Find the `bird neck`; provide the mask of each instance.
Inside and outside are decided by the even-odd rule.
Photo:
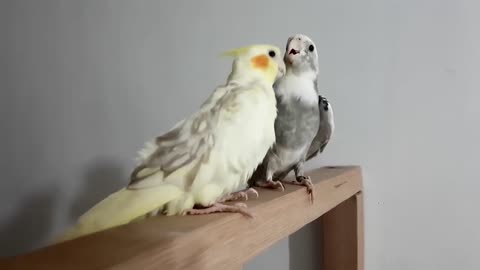
[[[251,70],[247,71],[236,70],[234,68],[228,77],[227,82],[228,83],[236,82],[236,83],[244,85],[254,83],[260,83],[265,85],[266,86],[272,87],[274,80],[274,76],[265,76],[264,74],[260,74],[260,72],[255,71]]]
[[[306,69],[298,68],[290,66],[287,66],[286,71],[286,75],[284,76],[296,76],[308,79],[309,80],[316,80],[318,75],[319,74],[315,71],[311,69]]]

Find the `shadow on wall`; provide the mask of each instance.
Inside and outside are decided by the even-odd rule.
[[[322,249],[321,244],[322,240],[321,231],[321,218],[319,218],[312,222],[293,234],[289,238],[289,252],[290,258],[289,262],[290,266],[289,270],[302,270],[319,269],[322,263]]]
[[[77,218],[110,194],[125,186],[128,181],[127,176],[124,172],[124,168],[123,163],[112,158],[101,158],[92,162],[85,170],[84,182],[82,190],[78,191],[76,197],[73,201],[70,211],[70,223],[74,223]]]
[[[0,224],[0,256],[12,256],[27,252],[40,247],[51,241],[48,237],[53,237],[52,232],[55,216],[61,202],[59,197],[60,191],[58,187],[50,187],[47,191],[35,193],[21,203],[17,209],[15,214],[6,220],[5,224]],[[122,187],[126,184],[127,180],[122,163],[111,159],[98,159],[85,168],[84,177],[80,179],[84,182],[81,189],[75,192],[76,196],[73,200],[72,204],[67,210],[68,224],[73,224],[79,216],[111,193]]]
[[[47,191],[35,193],[27,199],[23,201],[14,215],[8,218],[7,222],[0,226],[0,256],[11,256],[34,249],[41,246],[47,240],[46,238],[51,232],[54,216],[54,212],[58,199],[59,189],[53,186]]]

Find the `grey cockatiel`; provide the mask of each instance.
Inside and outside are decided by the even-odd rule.
[[[256,186],[272,188],[284,188],[281,182],[293,168],[296,178],[296,182],[289,182],[296,184],[305,185],[312,199],[313,195],[312,183],[309,177],[304,175],[304,163],[323,151],[329,141],[334,129],[333,112],[331,106],[325,98],[319,95],[317,87],[318,65],[318,57],[315,44],[308,36],[298,34],[288,39],[284,59],[286,66],[286,75],[278,80],[274,85],[277,102],[277,116],[275,124],[276,143],[269,151],[263,161],[252,176],[249,182],[250,186]]]

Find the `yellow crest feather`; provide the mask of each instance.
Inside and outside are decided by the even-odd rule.
[[[251,45],[233,49],[230,50],[222,53],[221,56],[239,57],[239,56],[243,55],[249,51],[251,49],[256,47],[261,48],[269,49],[270,48],[277,48],[273,46],[265,44],[254,44],[256,45]]]
[[[254,46],[255,45],[250,45],[252,46],[246,46],[238,48],[232,49],[228,51],[222,53],[222,56],[238,57],[244,54]]]

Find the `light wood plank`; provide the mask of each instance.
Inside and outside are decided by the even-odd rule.
[[[364,270],[364,244],[363,211],[363,196],[361,192],[358,193],[334,208],[322,217],[323,241],[323,270]]]
[[[239,214],[217,214],[201,216],[182,216],[168,217],[162,216],[122,226],[49,247],[24,255],[1,260],[0,269],[170,269],[231,269],[243,264],[281,239],[286,237],[360,191],[362,186],[361,171],[359,167],[347,166],[343,167],[325,167],[309,172],[314,184],[315,200],[313,204],[310,203],[304,187],[287,185],[285,191],[259,189],[260,197],[246,202],[256,218],[248,219]]]

